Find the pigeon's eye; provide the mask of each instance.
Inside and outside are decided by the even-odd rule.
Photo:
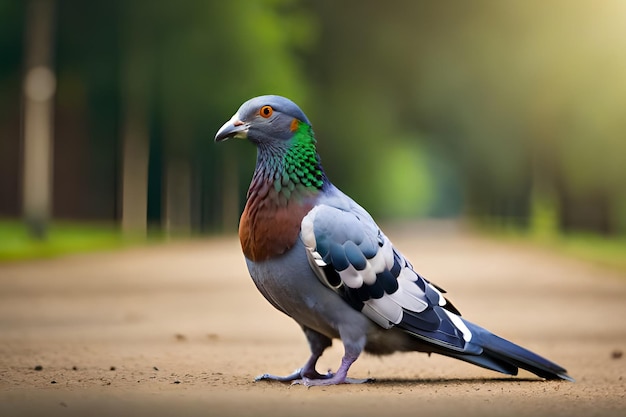
[[[259,110],[259,114],[263,117],[265,118],[269,118],[273,113],[273,109],[271,106],[267,105],[265,105]]]

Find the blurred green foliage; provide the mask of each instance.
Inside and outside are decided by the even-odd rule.
[[[455,212],[479,218],[491,218],[525,227],[531,223],[537,198],[544,209],[553,211],[557,230],[588,230],[604,234],[625,234],[626,158],[626,125],[621,110],[626,99],[626,31],[623,21],[626,5],[621,1],[589,2],[550,1],[503,2],[489,1],[394,2],[394,7],[380,7],[376,2],[313,2],[320,16],[322,38],[315,54],[317,91],[323,94],[317,130],[334,140],[320,144],[326,155],[331,153],[331,166],[343,167],[338,176],[375,211],[385,212],[383,206],[394,203],[367,192],[368,186],[380,175],[379,154],[395,147],[395,143],[418,138],[428,160],[436,154],[451,174],[446,183],[435,186],[436,201],[447,200]],[[359,169],[355,166],[368,166],[375,169]],[[461,198],[454,192],[460,188]]]
[[[582,230],[603,235],[626,235],[626,119],[622,116],[626,95],[626,4],[618,0],[570,2],[565,0],[512,2],[478,0],[470,2],[398,0],[389,5],[369,0],[236,0],[230,1],[56,0],[55,68],[58,80],[55,115],[54,214],[56,218],[120,220],[122,136],[130,119],[145,127],[149,138],[148,219],[158,227],[167,223],[173,200],[168,177],[181,162],[189,167],[188,194],[191,230],[234,230],[254,164],[254,147],[238,141],[219,147],[212,143],[213,134],[248,97],[269,93],[285,95],[298,102],[314,124],[324,165],[332,181],[381,218],[425,216],[446,217],[464,216],[551,235]],[[0,88],[0,215],[19,216],[19,110],[26,2],[1,2],[0,7]]]
[[[78,253],[116,249],[139,243],[145,243],[145,238],[124,236],[119,229],[113,225],[83,224],[64,222],[53,222],[50,227],[49,235],[47,241],[32,240],[24,223],[12,220],[0,220],[0,261],[11,261],[54,257],[65,254]]]

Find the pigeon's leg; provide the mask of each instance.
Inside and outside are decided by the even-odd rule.
[[[354,339],[346,337],[346,338],[342,335],[345,351],[342,359],[341,364],[336,373],[328,378],[318,379],[312,379],[305,376],[300,380],[294,381],[295,384],[302,384],[306,386],[334,385],[339,384],[356,384],[370,382],[372,379],[357,379],[347,378],[347,374],[350,367],[356,360],[359,356],[363,349],[366,341],[366,337],[362,336]]]
[[[291,375],[279,376],[268,374],[261,375],[255,378],[255,381],[267,380],[271,380],[283,382],[290,382],[303,379],[304,378],[312,380],[330,378],[334,375],[330,372],[327,374],[321,374],[317,372],[315,368],[318,360],[322,354],[332,343],[331,339],[311,329],[304,327],[302,327],[308,341],[311,352],[311,355],[303,367],[296,370]]]

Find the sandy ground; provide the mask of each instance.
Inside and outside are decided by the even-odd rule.
[[[278,383],[253,382],[254,376],[266,372],[285,374],[300,366],[308,356],[307,345],[296,324],[273,309],[257,292],[248,276],[236,238],[173,243],[118,252],[67,257],[60,259],[0,265],[0,416],[122,416],[126,415],[285,416],[453,415],[457,413],[472,416],[626,416],[626,346],[626,277],[593,265],[544,253],[535,249],[494,242],[462,233],[449,224],[446,228],[418,225],[388,230],[388,234],[424,275],[448,290],[451,299],[468,318],[565,366],[577,383],[542,381],[525,372],[511,378],[455,360],[416,353],[398,354],[382,358],[362,356],[351,369],[352,377],[374,377],[376,382],[364,385],[308,388]],[[319,369],[337,368],[342,351],[337,341],[321,360]]]

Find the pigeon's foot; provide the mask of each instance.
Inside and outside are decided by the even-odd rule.
[[[344,345],[346,348],[346,353],[342,359],[340,366],[335,374],[329,373],[329,378],[314,379],[308,378],[306,374],[303,375],[301,379],[294,380],[292,384],[301,384],[308,387],[315,386],[325,386],[343,384],[360,384],[374,381],[371,379],[358,379],[348,378],[347,375],[349,368],[356,359],[362,348],[362,346],[357,346],[358,349],[354,349],[354,346],[346,345],[344,340]]]
[[[337,375],[332,376],[332,377],[324,379],[314,379],[304,378],[292,381],[292,385],[303,385],[307,387],[316,386],[323,386],[343,384],[358,384],[369,383],[375,380],[370,378],[362,379],[357,379],[344,377],[342,378]]]
[[[301,368],[296,370],[292,374],[284,376],[278,376],[270,374],[263,374],[255,378],[255,382],[262,381],[269,381],[290,382],[297,383],[297,381],[306,380],[326,380],[331,379],[335,375],[330,371],[326,374],[320,374],[315,370]]]

